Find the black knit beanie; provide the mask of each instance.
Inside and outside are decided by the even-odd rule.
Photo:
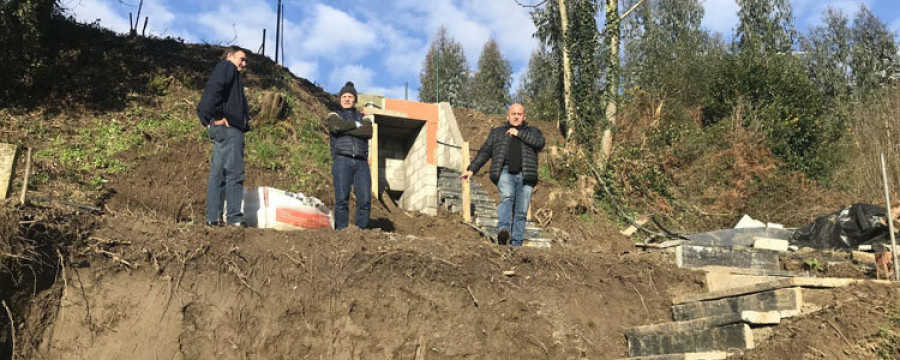
[[[356,89],[355,88],[353,83],[349,81],[341,88],[341,89],[338,95],[339,97],[343,95],[344,93],[348,93],[353,94],[354,98],[358,98]]]

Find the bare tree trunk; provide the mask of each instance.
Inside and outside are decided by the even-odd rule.
[[[563,80],[564,94],[565,120],[565,130],[566,147],[570,150],[574,150],[577,146],[577,141],[574,136],[575,132],[575,120],[574,103],[572,97],[572,80],[571,61],[569,55],[568,14],[565,0],[557,0],[561,19],[561,29],[562,35],[561,39],[562,45]]]
[[[602,130],[600,150],[595,154],[595,163],[599,171],[605,170],[609,158],[612,150],[612,128],[616,125],[617,119],[617,102],[619,82],[619,39],[620,33],[619,29],[620,19],[618,12],[618,0],[606,0],[606,35],[609,36],[609,71],[607,75],[607,87],[605,97],[605,108],[606,126],[597,128]]]
[[[601,143],[600,151],[595,154],[595,163],[599,171],[604,171],[611,155],[613,138],[611,129],[617,125],[617,113],[620,67],[619,51],[620,29],[621,21],[632,13],[636,8],[642,4],[645,0],[639,0],[621,16],[618,13],[618,0],[606,0],[606,16],[607,22],[605,31],[609,39],[609,71],[607,77],[607,86],[605,100],[605,114],[607,122],[606,127],[602,128]]]

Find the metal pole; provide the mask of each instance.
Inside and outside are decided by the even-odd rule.
[[[405,82],[405,87],[404,100],[408,100],[408,82],[409,81]]]
[[[275,57],[274,59],[277,65],[279,61],[279,51],[280,51],[279,47],[281,34],[281,11],[282,7],[281,4],[281,0],[278,0],[277,7],[276,28]]]
[[[281,22],[280,20],[281,34],[280,44],[281,54],[281,63],[283,66],[285,62],[284,39],[284,13],[285,15],[284,9],[285,5],[282,1],[281,10]]]
[[[439,103],[440,99],[439,93],[440,89],[440,59],[441,55],[440,48],[438,48],[437,55],[437,61],[436,82],[436,103]]]
[[[265,56],[265,52],[266,34],[266,29],[264,28],[263,30],[261,47],[260,47],[259,51],[260,55]]]
[[[893,258],[894,272],[894,277],[895,281],[900,281],[900,272],[897,271],[898,260],[897,247],[894,231],[893,220],[888,182],[887,174],[884,155],[882,152],[880,156],[882,174],[884,186],[884,190],[886,199],[886,204],[890,237],[891,241],[891,250]]]

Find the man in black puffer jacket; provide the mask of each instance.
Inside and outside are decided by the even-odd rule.
[[[241,74],[246,64],[246,51],[233,45],[225,50],[225,59],[215,66],[196,109],[201,124],[208,129],[208,134],[214,146],[211,157],[206,210],[206,224],[210,226],[221,226],[225,224],[233,226],[244,226],[241,208],[243,195],[243,187],[245,172],[243,159],[244,145],[244,133],[250,130],[249,123],[248,106],[243,87]],[[225,213],[226,223],[222,223],[222,213],[225,200],[227,200],[227,208]],[[224,191],[225,199],[221,198]]]
[[[330,135],[330,146],[333,163],[332,170],[335,199],[334,221],[336,230],[345,229],[349,223],[349,199],[351,184],[356,194],[357,204],[354,224],[361,229],[366,229],[369,221],[371,196],[371,178],[368,160],[368,140],[372,138],[373,129],[372,122],[356,111],[357,93],[353,83],[348,81],[338,94],[341,108],[337,113],[331,113],[326,120]]]
[[[540,130],[535,127],[528,126],[523,105],[516,103],[510,107],[507,116],[508,123],[504,126],[493,129],[465,173],[460,176],[460,180],[467,181],[490,159],[492,161],[490,169],[490,178],[498,187],[500,195],[500,203],[498,207],[498,243],[504,245],[512,238],[510,245],[521,246],[524,239],[526,218],[532,192],[538,181],[538,153],[544,148],[545,140]]]

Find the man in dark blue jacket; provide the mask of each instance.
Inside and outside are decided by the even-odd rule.
[[[368,140],[372,138],[373,127],[371,122],[356,110],[357,92],[352,82],[347,82],[339,93],[339,98],[341,109],[335,113],[331,113],[326,120],[330,135],[330,146],[333,163],[332,170],[335,199],[334,221],[336,230],[345,229],[349,223],[349,199],[351,184],[356,194],[357,205],[354,224],[363,230],[368,226],[371,204],[371,178],[368,160]]]
[[[210,226],[244,226],[241,208],[245,173],[243,160],[244,144],[244,133],[250,130],[249,123],[248,106],[244,91],[241,74],[246,65],[246,50],[233,46],[226,49],[223,61],[217,64],[209,79],[197,108],[197,113],[202,125],[207,127],[209,136],[214,145],[210,162],[210,173],[208,185],[206,213],[206,224]],[[227,199],[227,208],[225,212],[226,223],[222,223],[224,203]],[[224,191],[225,198],[221,197]]]
[[[460,176],[460,180],[467,181],[490,159],[490,178],[498,186],[500,198],[498,209],[498,233],[497,240],[500,245],[505,245],[512,238],[510,245],[521,246],[524,239],[527,213],[533,189],[538,181],[538,153],[545,147],[545,139],[538,128],[527,125],[524,107],[517,103],[509,107],[506,125],[493,129],[465,173]]]

